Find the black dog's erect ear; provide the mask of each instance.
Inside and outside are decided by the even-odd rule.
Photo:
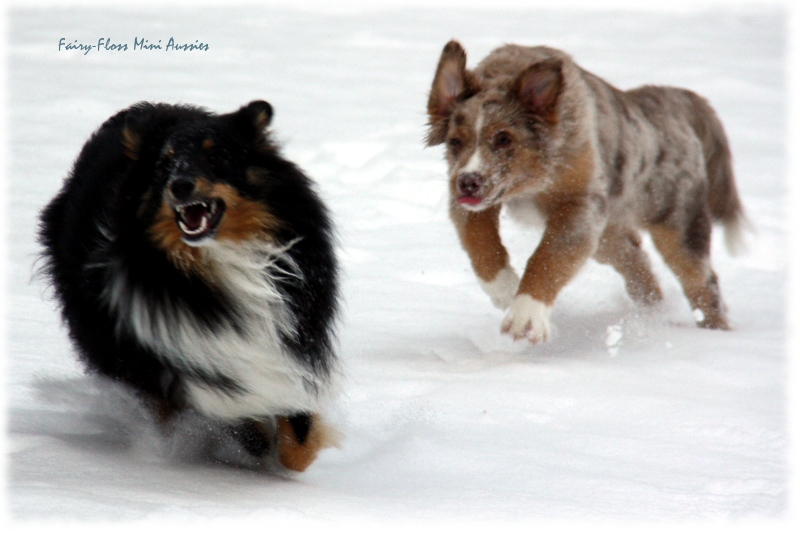
[[[235,129],[240,132],[247,141],[260,150],[268,147],[270,143],[266,129],[271,122],[273,115],[273,108],[268,102],[261,100],[255,100],[242,107],[231,115]]]
[[[264,130],[271,122],[273,114],[273,108],[268,102],[261,100],[255,100],[244,106],[234,113],[234,119],[237,125],[245,131],[251,131],[254,137],[259,138],[263,136]]]
[[[523,105],[538,118],[549,124],[554,124],[557,120],[557,103],[563,87],[562,63],[557,60],[547,60],[530,66],[519,75],[512,87],[512,91]]]
[[[268,102],[261,100],[256,100],[251,102],[246,106],[242,108],[242,111],[246,111],[251,118],[257,129],[262,129],[268,126],[271,122],[273,115],[273,108]]]
[[[429,147],[444,142],[447,131],[447,120],[456,102],[478,91],[472,73],[466,70],[466,53],[461,44],[452,39],[443,49],[437,68],[429,97],[428,106],[429,124],[430,128],[426,140]]]
[[[124,124],[122,132],[122,141],[125,155],[132,160],[139,160],[139,149],[142,137],[140,130],[140,120],[132,112],[128,111],[124,118]]]

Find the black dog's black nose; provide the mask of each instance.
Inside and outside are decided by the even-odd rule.
[[[175,199],[179,201],[185,201],[189,199],[195,191],[196,184],[194,179],[183,177],[177,177],[170,181],[169,188],[170,192]]]
[[[472,196],[477,192],[478,192],[482,184],[483,179],[480,174],[473,172],[458,175],[457,182],[458,192],[463,195]]]

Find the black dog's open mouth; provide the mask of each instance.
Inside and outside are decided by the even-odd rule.
[[[214,234],[218,227],[225,210],[225,204],[223,200],[219,199],[211,199],[204,201],[191,203],[174,207],[177,223],[183,238],[187,242],[197,242],[205,238]]]

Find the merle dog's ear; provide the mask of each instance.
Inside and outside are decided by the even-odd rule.
[[[249,133],[255,138],[260,139],[264,137],[264,130],[271,122],[273,115],[273,108],[268,102],[261,100],[255,100],[244,106],[234,113],[233,117],[236,124],[241,130]]]
[[[428,101],[429,129],[426,141],[429,147],[444,142],[446,136],[448,119],[457,102],[472,95],[479,89],[472,73],[466,70],[466,53],[462,46],[456,40],[451,40],[443,49],[432,85]]]
[[[141,123],[141,119],[129,111],[125,114],[122,132],[122,141],[125,155],[132,160],[139,160],[139,150],[142,138]]]
[[[512,84],[512,92],[517,98],[534,116],[548,124],[554,124],[557,120],[557,104],[563,88],[562,62],[557,60],[547,60],[532,65],[523,71]]]

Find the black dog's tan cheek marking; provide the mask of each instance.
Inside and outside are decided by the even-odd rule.
[[[182,234],[177,224],[175,212],[171,205],[164,198],[160,209],[150,227],[149,234],[156,247],[164,251],[174,266],[186,274],[192,273],[209,278],[209,268],[203,259],[203,255],[199,248],[187,245],[182,238]],[[199,196],[211,197],[212,187],[211,183],[202,177],[196,180],[196,189]]]
[[[261,239],[272,240],[274,230],[279,227],[279,223],[263,203],[244,198],[233,186],[222,183],[212,185],[210,197],[220,198],[226,203],[226,210],[216,234],[217,240],[227,240],[238,242],[254,239]]]
[[[181,232],[176,222],[174,209],[164,200],[161,207],[149,229],[149,235],[154,245],[159,249],[165,252],[170,262],[178,269],[186,274],[195,273],[205,277],[208,272],[199,249],[188,245],[183,241]]]
[[[212,183],[206,179],[200,177],[196,182],[196,194],[198,198],[221,199],[225,202],[225,211],[215,234],[214,239],[240,242],[251,240],[273,240],[273,231],[279,227],[278,221],[268,210],[264,204],[244,198],[234,187],[223,183]],[[174,266],[185,273],[193,273],[205,277],[209,277],[209,267],[202,258],[201,247],[188,246],[183,240],[181,231],[177,223],[174,209],[165,199],[149,229],[149,236],[156,247],[165,252]]]
[[[212,138],[208,138],[204,140],[202,144],[202,148],[205,150],[209,150],[214,147],[214,142]]]

